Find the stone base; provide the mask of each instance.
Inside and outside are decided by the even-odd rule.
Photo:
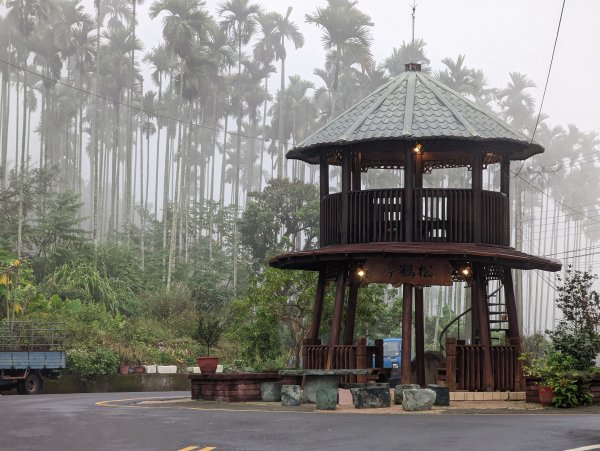
[[[403,391],[407,389],[420,389],[420,385],[416,384],[400,384],[395,386],[395,390],[394,401],[396,405],[401,405],[403,400]]]
[[[434,403],[436,395],[434,391],[430,389],[405,389],[403,392],[403,399],[402,406],[405,411],[420,411],[431,410]]]
[[[427,388],[432,390],[435,392],[436,396],[435,400],[434,405],[439,406],[449,406],[450,402],[450,395],[449,388],[444,386],[432,384],[427,386]]]
[[[316,406],[317,410],[335,410],[337,403],[337,389],[325,388],[318,388],[316,396]]]
[[[375,408],[390,407],[390,392],[388,384],[381,384],[387,386],[380,386],[360,388],[352,388],[351,391],[355,408]]]
[[[317,391],[320,389],[330,389],[337,390],[339,383],[339,376],[323,375],[312,375],[306,377],[304,384],[303,391],[302,401],[306,403],[317,403]]]
[[[281,402],[281,382],[261,382],[261,400],[264,402]]]
[[[281,390],[281,406],[301,406],[301,391],[299,385],[282,385]]]

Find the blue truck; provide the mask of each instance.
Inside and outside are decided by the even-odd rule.
[[[402,344],[402,338],[384,338],[383,341],[384,368],[389,368],[394,370],[401,368]]]
[[[0,390],[8,390],[16,388],[19,394],[38,394],[43,388],[44,380],[59,377],[60,371],[66,368],[65,340],[66,338],[64,325],[59,323],[19,321],[1,321],[0,326]]]

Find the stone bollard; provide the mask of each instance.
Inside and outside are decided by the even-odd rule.
[[[281,406],[299,406],[301,403],[301,391],[299,385],[282,385],[281,390]]]
[[[261,385],[261,401],[266,402],[281,402],[281,396],[282,386],[280,382],[262,382]]]
[[[351,391],[355,408],[373,408],[390,407],[390,395],[389,384],[377,384],[377,386],[360,388],[352,388]]]
[[[434,405],[439,406],[449,406],[450,402],[449,387],[435,384],[431,384],[426,387],[432,390],[436,393]]]
[[[421,385],[415,384],[400,384],[395,386],[395,392],[394,401],[396,405],[401,405],[403,400],[403,391],[407,389],[419,389]]]
[[[403,399],[402,406],[405,411],[420,411],[431,410],[432,407],[435,401],[436,393],[430,389],[405,389],[403,392]]]
[[[318,388],[316,394],[316,410],[335,410],[337,403],[337,389],[327,388]]]

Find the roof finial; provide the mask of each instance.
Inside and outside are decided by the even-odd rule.
[[[414,63],[414,58],[415,38],[415,14],[417,5],[415,0],[413,0],[413,4],[411,5],[410,6],[412,10],[412,33],[411,54],[411,63]]]
[[[405,64],[405,71],[421,71],[421,64],[414,61],[415,57],[415,14],[417,5],[415,0],[413,0],[413,4],[410,5],[412,12],[412,39],[410,53],[410,63]]]

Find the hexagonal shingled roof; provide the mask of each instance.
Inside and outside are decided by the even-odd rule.
[[[408,70],[379,88],[307,138],[287,154],[288,158],[299,159],[312,163],[318,163],[317,152],[322,149],[341,149],[345,146],[362,143],[365,150],[364,143],[389,141],[422,142],[434,141],[488,143],[495,149],[509,151],[511,159],[525,159],[544,150],[539,144],[533,143],[522,133],[515,129],[491,112],[469,100],[431,76],[419,71],[417,65],[410,65],[414,70]]]

